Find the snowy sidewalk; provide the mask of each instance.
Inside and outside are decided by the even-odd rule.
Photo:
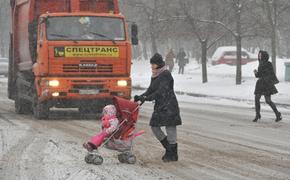
[[[235,85],[235,78],[236,66],[222,65],[212,66],[208,64],[208,83],[202,83],[200,65],[195,63],[192,58],[190,62],[185,68],[185,74],[183,75],[178,74],[178,67],[176,63],[172,74],[175,82],[175,90],[178,95],[186,95],[196,97],[231,100],[236,101],[243,101],[249,103],[253,103],[254,99],[254,94],[255,84],[257,79],[254,77],[253,70],[258,68],[258,62],[253,62],[242,66],[242,85]],[[290,60],[277,59],[277,75],[280,83],[276,86],[279,92],[278,94],[272,96],[273,101],[279,105],[283,106],[290,107],[290,82],[284,82],[284,75],[285,71],[284,62],[290,61]],[[151,73],[150,65],[149,61],[133,61],[132,70],[132,84],[134,89],[145,90],[149,86]],[[260,102],[264,102],[263,98]]]

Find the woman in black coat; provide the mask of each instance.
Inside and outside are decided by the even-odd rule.
[[[277,110],[276,105],[272,102],[271,97],[271,95],[278,93],[277,89],[276,89],[275,85],[279,82],[274,72],[274,70],[271,62],[268,61],[269,57],[269,54],[265,51],[260,51],[258,55],[259,64],[258,69],[259,70],[254,70],[254,74],[259,79],[257,80],[254,94],[255,94],[255,104],[256,116],[253,121],[253,122],[257,122],[257,120],[261,118],[260,111],[260,99],[263,94],[264,96],[267,104],[269,104],[276,116],[276,122],[277,122],[283,119],[282,118],[281,113]]]
[[[155,101],[154,110],[150,122],[150,124],[152,131],[156,137],[161,143],[165,149],[165,155],[161,158],[165,162],[174,161],[178,161],[177,144],[177,130],[176,126],[181,125],[181,121],[177,99],[174,92],[174,81],[172,76],[170,72],[166,69],[165,62],[160,54],[156,53],[150,60],[152,72],[151,82],[149,87],[146,92],[139,96],[136,95],[134,98],[135,101],[142,101],[140,102],[149,101]],[[166,134],[161,130],[161,126],[165,126]]]

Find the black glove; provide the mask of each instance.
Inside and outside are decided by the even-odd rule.
[[[141,96],[137,95],[135,95],[134,98],[134,102],[135,102],[139,101]]]
[[[140,96],[139,101],[143,104],[146,100],[146,96]]]
[[[134,99],[135,102],[140,101],[142,104],[146,99],[146,97],[144,96],[140,96],[136,95],[135,94]]]

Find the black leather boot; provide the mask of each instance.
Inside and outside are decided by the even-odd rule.
[[[268,100],[268,103],[274,112],[276,116],[276,117],[275,121],[278,122],[282,120],[282,118],[281,114],[277,109],[276,105],[270,100],[269,102]]]
[[[164,155],[162,156],[162,160],[166,159],[167,157],[168,159],[169,151],[169,143],[167,139],[167,137],[164,138],[164,139],[160,141],[165,150],[166,150]]]
[[[163,160],[165,162],[178,161],[178,156],[177,147],[177,143],[175,144],[169,144],[169,147],[167,155]]]
[[[261,95],[257,94],[255,96],[255,109],[256,115],[254,119],[251,121],[256,122],[260,119],[261,119],[260,110],[260,101]]]
[[[276,114],[276,118],[275,122],[278,122],[282,120],[282,116],[280,112],[276,112],[278,113],[274,113]]]
[[[171,144],[173,152],[171,158],[172,161],[178,161],[178,144],[177,143],[172,145]]]
[[[257,122],[260,118],[261,120],[261,115],[260,114],[256,114],[255,119],[254,117],[253,122]]]

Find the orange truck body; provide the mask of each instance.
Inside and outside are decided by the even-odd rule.
[[[124,16],[120,14],[117,0],[11,0],[12,14],[12,22],[8,84],[8,96],[15,101],[15,109],[17,113],[24,113],[33,112],[36,117],[40,119],[48,118],[49,108],[54,107],[73,108],[77,108],[85,110],[92,109],[97,109],[110,101],[113,96],[120,96],[128,99],[131,98],[131,80],[130,76],[131,68],[131,42],[129,41],[127,25]],[[93,34],[103,37],[98,39],[60,39],[67,36],[60,34],[48,34],[49,29],[55,29],[58,27],[52,27],[52,19],[62,18],[62,24],[58,26],[65,29],[66,23],[70,18],[76,20],[79,25],[91,25],[91,20],[98,19],[106,21],[112,19],[123,25],[123,38],[111,39],[103,35]],[[93,24],[96,29],[101,25],[94,24]],[[67,29],[73,29],[73,26]]]

